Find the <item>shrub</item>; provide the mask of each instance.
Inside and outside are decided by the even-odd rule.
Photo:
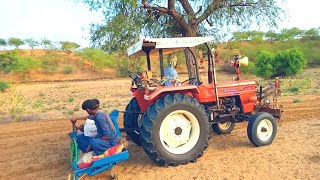
[[[15,67],[17,63],[18,59],[16,56],[16,51],[11,51],[1,54],[0,55],[0,71],[2,71],[6,73],[8,73],[12,71],[12,70],[16,68]]]
[[[32,57],[22,57],[18,55],[17,51],[10,51],[3,54],[0,54],[0,70],[6,73],[13,72],[11,71],[18,72],[27,72],[32,69],[39,68],[41,63],[40,60]]]
[[[274,76],[288,76],[297,75],[295,74],[301,73],[306,64],[306,61],[303,54],[300,50],[296,49],[288,49],[288,50],[281,52],[275,55],[275,59],[276,67],[275,66],[276,72],[275,70]]]
[[[269,78],[273,76],[275,72],[274,65],[275,65],[274,56],[273,54],[267,51],[262,50],[262,51],[259,52],[256,58],[256,65],[255,74],[262,77]]]
[[[88,60],[93,63],[93,66],[98,69],[101,69],[109,67],[110,68],[114,68],[115,66],[116,59],[111,55],[99,49],[90,48],[86,48],[81,52],[78,54],[83,58]]]
[[[66,64],[63,68],[63,71],[61,71],[65,74],[71,74],[73,70],[73,66],[69,64],[67,66]]]
[[[42,59],[41,68],[47,73],[48,73],[52,74],[56,72],[58,67],[58,65],[57,54],[51,52],[49,53],[48,53],[40,57],[41,61]]]
[[[143,59],[141,58],[132,58],[130,59],[126,57],[120,57],[118,61],[117,62],[117,72],[119,77],[123,77],[128,76],[130,73],[135,72],[142,71],[142,66],[144,63]]]
[[[241,68],[241,72],[244,74],[255,74],[255,70],[256,68],[254,63],[252,62],[251,62],[247,65],[249,66],[242,66]]]
[[[265,51],[261,51],[259,52],[257,57],[256,58],[256,69],[255,71],[256,75],[266,78],[270,78],[278,76],[292,76],[302,72],[302,71],[306,64],[306,61],[303,54],[300,50],[296,49],[289,49],[285,51],[280,51],[275,55],[269,52]]]
[[[10,87],[9,83],[2,81],[0,81],[0,91],[2,91],[2,92],[9,88]]]

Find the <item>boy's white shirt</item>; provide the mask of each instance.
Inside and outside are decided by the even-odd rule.
[[[84,127],[84,135],[90,137],[95,137],[97,134],[97,128],[94,121],[95,120],[87,119],[85,124]]]

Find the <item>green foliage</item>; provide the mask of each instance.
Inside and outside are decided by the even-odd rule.
[[[263,51],[259,52],[257,57],[256,64],[256,69],[255,73],[259,76],[263,77],[268,78],[279,76],[292,76],[301,73],[306,64],[306,60],[304,58],[303,54],[300,50],[296,49],[289,49],[285,51],[280,51],[275,55],[269,52],[265,51]]]
[[[12,70],[16,72],[20,72],[24,73],[29,71],[30,70],[38,68],[41,66],[41,60],[31,57],[17,57],[17,63],[15,64],[15,68]]]
[[[69,51],[74,50],[80,47],[80,45],[76,44],[78,43],[67,41],[62,41],[60,42],[61,46],[61,50],[65,51]]]
[[[301,101],[301,99],[295,99],[294,98],[293,103],[300,103]]]
[[[0,47],[5,47],[7,45],[7,41],[5,39],[1,39],[0,37]]]
[[[22,118],[22,116],[26,111],[30,105],[30,102],[25,98],[21,92],[15,92],[9,99],[8,103],[9,107],[9,112],[12,117],[14,121],[20,121]]]
[[[35,49],[33,48],[39,46],[39,42],[31,38],[29,39],[25,39],[24,41],[27,45],[28,43],[28,45],[31,49]]]
[[[22,57],[17,54],[17,51],[9,51],[3,54],[0,54],[0,71],[7,73],[14,71],[12,72],[23,72],[23,73],[27,72],[32,69],[40,67],[41,61],[38,59],[31,57]]]
[[[307,37],[315,37],[319,36],[319,29],[315,28],[312,28],[310,29],[306,31],[305,30],[304,36]]]
[[[0,81],[0,91],[2,91],[2,92],[9,88],[10,87],[9,83],[2,81]]]
[[[51,53],[44,55],[40,57],[42,61],[41,68],[45,70],[46,73],[52,74],[56,72],[58,67],[57,55],[55,54],[49,54]]]
[[[12,37],[8,39],[8,45],[13,46],[15,46],[16,49],[20,46],[25,44],[26,43],[22,40],[18,38],[17,38]]]
[[[141,35],[149,37],[158,37],[181,36],[187,37],[200,35],[204,36],[209,35],[213,35],[217,37],[221,35],[219,30],[232,25],[237,25],[239,29],[244,29],[251,26],[253,21],[260,25],[265,25],[276,26],[275,19],[282,19],[279,15],[283,12],[276,0],[264,0],[257,3],[251,0],[249,1],[242,0],[238,1],[210,1],[206,0],[198,1],[178,1],[170,0],[164,4],[162,0],[146,1],[127,0],[115,1],[79,0],[89,6],[90,10],[102,11],[107,23],[103,25],[99,24],[92,25],[91,32],[91,39],[94,46],[101,47],[105,50],[110,51],[119,51],[124,50],[124,46],[131,45],[130,41],[134,41]],[[207,24],[216,27],[210,29]],[[170,8],[174,9],[176,13],[172,13]]]
[[[69,64],[68,64],[63,67],[63,71],[61,71],[65,74],[71,74],[73,70],[73,66]]]
[[[255,74],[255,70],[256,68],[254,63],[253,62],[249,62],[248,66],[241,66],[241,73],[246,74]]]
[[[15,67],[17,63],[18,59],[16,56],[16,51],[8,51],[8,52],[1,54],[0,55],[0,71],[2,71],[6,73],[8,73],[12,71],[12,70],[16,68]]]
[[[302,72],[302,71],[306,64],[306,61],[303,54],[300,50],[296,49],[288,49],[288,50],[281,52],[275,55],[275,67],[274,67],[276,71],[274,72],[273,76],[292,76]]]
[[[284,79],[286,80],[282,80],[281,85],[281,90],[284,95],[291,95],[298,94],[302,92],[304,91],[302,90],[309,89],[311,86],[311,79]]]
[[[274,55],[271,53],[267,51],[260,51],[257,56],[256,59],[256,65],[255,74],[262,77],[269,78],[273,76],[275,72],[274,66],[275,64]]]
[[[119,77],[125,77],[129,75],[130,73],[135,72],[142,71],[142,65],[144,64],[144,60],[141,58],[132,58],[128,59],[130,58],[123,56],[122,57],[118,57],[117,66],[117,72]]]
[[[92,62],[94,67],[99,69],[108,68],[114,68],[115,66],[116,58],[113,56],[99,49],[91,48],[86,48],[81,52],[78,54],[83,58]]]
[[[52,41],[45,38],[44,37],[41,41],[41,45],[42,45],[44,49],[51,49],[53,45],[52,46]]]

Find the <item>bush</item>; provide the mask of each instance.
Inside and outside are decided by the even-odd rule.
[[[306,64],[306,61],[303,54],[300,50],[296,49],[289,49],[285,51],[280,51],[275,55],[269,52],[265,51],[260,51],[257,56],[256,59],[256,69],[255,71],[256,75],[266,78],[270,78],[278,76],[292,76],[302,72],[302,71]]]
[[[290,49],[279,53],[275,55],[276,71],[274,74],[274,76],[292,76],[302,72],[302,71],[306,64],[306,61],[303,54],[300,50],[296,49]]]
[[[16,56],[17,55],[16,51],[8,51],[8,52],[1,54],[0,55],[0,71],[2,71],[6,73],[8,73],[12,71],[12,70],[16,68],[15,67],[17,63],[18,59]]]
[[[241,72],[244,74],[255,74],[255,70],[256,68],[254,63],[252,62],[251,62],[247,65],[249,66],[241,66]]]
[[[0,54],[0,70],[6,73],[13,72],[11,71],[18,72],[27,72],[32,69],[34,69],[40,67],[40,60],[32,57],[22,57],[18,55],[17,51],[10,51],[3,54]]]
[[[0,81],[0,91],[2,91],[2,92],[9,88],[10,87],[9,83],[2,81]]]
[[[98,69],[101,69],[109,67],[110,68],[114,68],[116,63],[116,59],[111,55],[99,49],[90,48],[86,48],[81,52],[80,51],[79,56],[92,62],[94,67]]]
[[[73,66],[69,64],[67,66],[66,64],[63,68],[63,73],[66,74],[71,74],[73,70]]]
[[[259,76],[266,78],[269,78],[273,76],[275,72],[274,66],[275,64],[274,55],[271,53],[263,50],[259,52],[256,58],[256,66],[255,73],[258,77]]]
[[[142,71],[142,65],[144,64],[144,60],[141,58],[130,58],[130,59],[126,57],[120,57],[118,61],[117,62],[117,72],[119,77],[124,77],[129,75],[130,73],[135,72]]]
[[[41,67],[41,68],[45,70],[45,72],[52,74],[56,72],[58,67],[58,62],[56,54],[50,54],[52,53],[48,54],[47,54],[41,57],[42,62]]]

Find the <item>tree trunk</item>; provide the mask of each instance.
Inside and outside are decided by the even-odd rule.
[[[195,48],[193,48],[187,49],[187,47],[184,51],[186,59],[186,63],[188,71],[189,79],[194,78],[196,78],[195,60],[193,57],[192,53],[189,51],[191,50],[194,54],[195,52]],[[196,37],[197,27],[191,27],[184,31],[183,36],[186,37]]]

